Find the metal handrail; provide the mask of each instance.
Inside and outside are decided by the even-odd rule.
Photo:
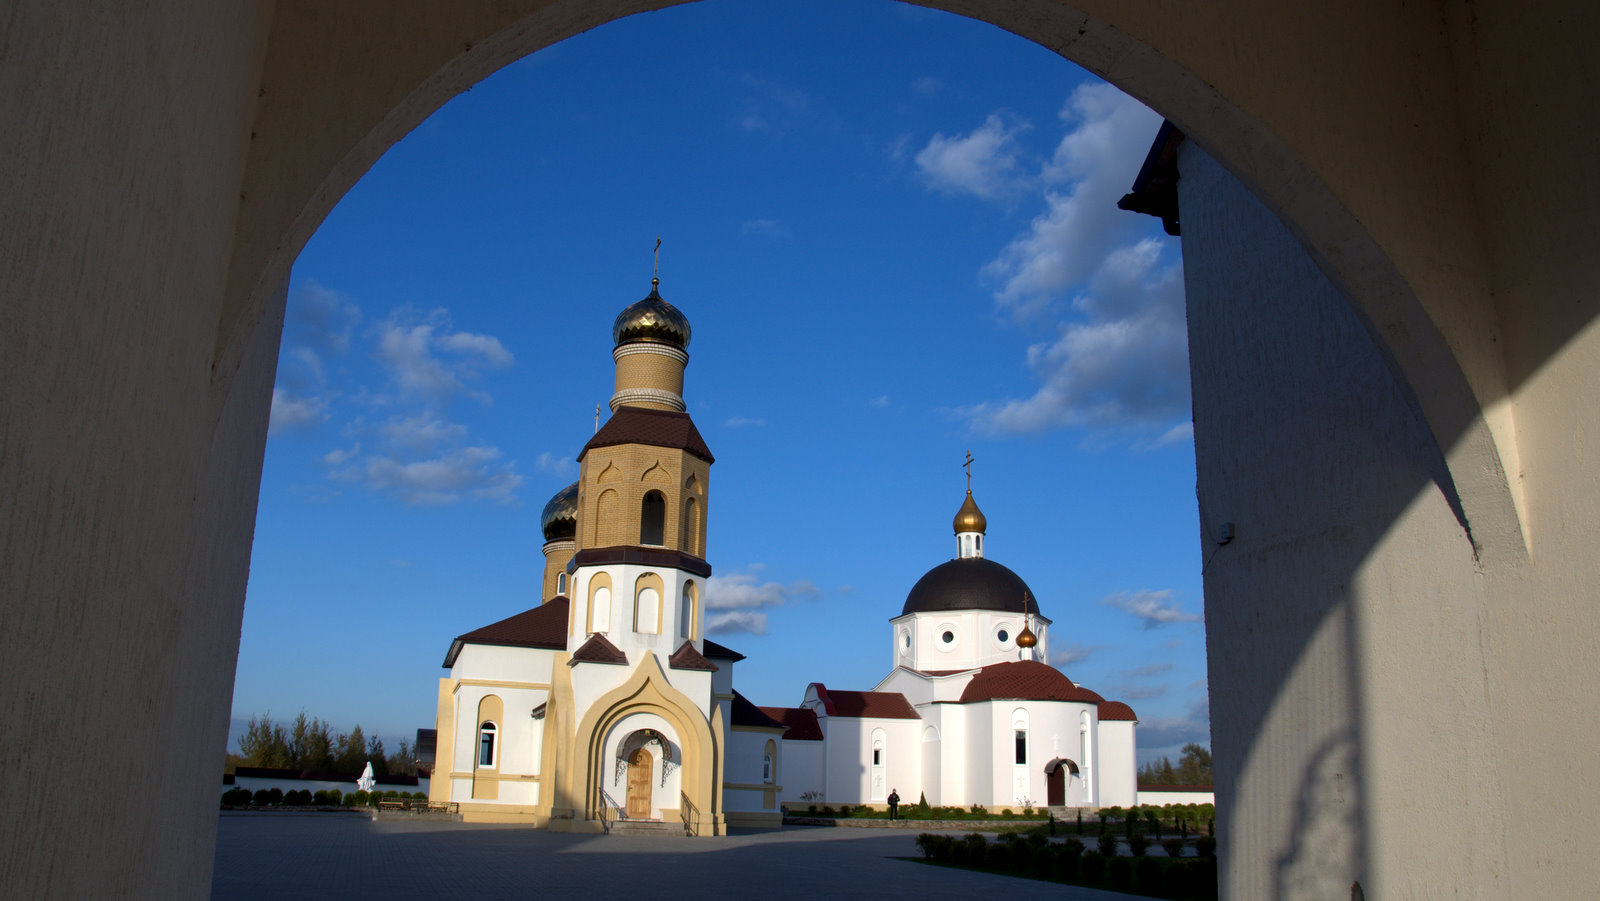
[[[617,808],[618,812],[618,818],[621,819],[621,809],[603,788],[600,789],[601,801],[599,808],[600,821],[602,826],[603,832],[608,833],[611,831],[611,825],[608,813],[609,808]]]
[[[690,836],[698,836],[698,810],[685,792],[681,792],[681,803],[680,808],[686,834]]]

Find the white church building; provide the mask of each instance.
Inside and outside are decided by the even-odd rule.
[[[1135,801],[1135,719],[1131,708],[1076,685],[1047,663],[1049,621],[1020,577],[984,555],[985,521],[969,491],[955,522],[958,557],[931,570],[911,589],[901,614],[890,621],[895,668],[873,691],[832,690],[814,681],[797,708],[757,708],[734,689],[734,667],[743,656],[704,637],[703,592],[711,571],[705,548],[712,454],[686,411],[682,393],[691,332],[688,320],[653,288],[649,296],[623,310],[612,327],[616,378],[610,417],[579,453],[579,480],[553,497],[542,512],[545,564],[539,605],[453,639],[438,688],[437,749],[429,800],[454,803],[467,821],[525,823],[563,831],[601,831],[622,820],[679,824],[692,835],[722,834],[729,825],[780,825],[780,802],[884,803],[890,791],[938,805],[1128,805]]]

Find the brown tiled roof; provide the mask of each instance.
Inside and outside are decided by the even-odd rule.
[[[565,597],[559,596],[539,606],[459,636],[452,643],[442,666],[449,668],[453,665],[463,645],[468,643],[505,646],[562,649],[566,647],[569,600]]]
[[[861,718],[899,718],[916,719],[920,718],[903,694],[896,692],[830,690],[820,683],[815,683],[819,699],[823,702],[826,713],[830,716]]]
[[[730,659],[736,662],[747,658],[743,655],[709,639],[705,639],[702,643],[704,655],[713,658]]]
[[[735,691],[731,708],[731,725],[736,726],[771,728],[783,728],[785,724],[769,716],[760,708],[750,702],[739,692]]]
[[[569,662],[569,666],[581,662],[616,664],[624,664],[628,663],[626,655],[599,632],[593,634],[574,652]]]
[[[788,731],[783,736],[786,741],[796,740],[803,741],[823,741],[824,737],[814,711],[808,708],[760,707],[762,713],[788,727]]]
[[[999,699],[1067,701],[1098,704],[1103,700],[1097,693],[1076,686],[1057,669],[1037,661],[1012,661],[983,667],[966,686],[960,699],[961,704]]]
[[[687,413],[623,406],[618,409],[585,446],[578,456],[580,462],[589,449],[627,444],[639,444],[685,450],[710,463],[715,462],[712,454]]]
[[[716,672],[719,668],[694,648],[692,642],[686,640],[669,658],[668,663],[671,668],[686,670],[698,670],[712,672]]]
[[[1137,716],[1129,705],[1120,701],[1104,701],[1098,704],[1098,719],[1104,721],[1137,721]]]

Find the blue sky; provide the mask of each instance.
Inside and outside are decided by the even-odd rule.
[[[795,705],[811,680],[837,688],[870,689],[890,669],[890,618],[920,574],[955,554],[950,522],[964,495],[963,453],[974,453],[973,493],[990,521],[986,552],[1024,577],[1053,621],[1051,661],[1075,680],[1136,708],[1143,759],[1207,737],[1204,635],[1179,248],[1154,219],[1116,211],[1159,124],[1160,117],[1047,50],[983,23],[893,3],[707,1],[615,22],[522,59],[454,99],[387,153],[329,216],[294,266],[263,480],[233,706],[234,716],[307,714],[395,739],[432,725],[440,664],[452,637],[536,605],[542,566],[539,510],[577,474],[575,459],[612,389],[610,325],[618,310],[649,293],[654,239],[661,235],[661,294],[690,317],[694,332],[685,396],[716,459],[708,509],[708,623],[714,638],[749,656],[735,670],[739,690],[758,704]]]

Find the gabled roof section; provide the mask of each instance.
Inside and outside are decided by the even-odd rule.
[[[668,659],[669,667],[682,670],[695,670],[711,672],[716,672],[720,668],[696,650],[691,641],[686,641]]]
[[[602,634],[597,632],[591,635],[573,654],[567,665],[571,666],[580,663],[627,664],[627,656]]]
[[[735,690],[731,708],[731,725],[758,728],[785,729],[784,723],[769,716],[760,708],[750,702],[741,694]]]
[[[581,462],[589,449],[630,444],[639,444],[684,450],[712,464],[715,459],[687,413],[624,406],[619,408],[584,447],[577,458]]]
[[[743,655],[709,639],[705,639],[702,643],[704,655],[710,658],[731,660],[736,662],[747,658]]]
[[[808,708],[760,707],[762,713],[786,726],[788,731],[782,737],[787,741],[823,741],[824,737],[815,713]]]
[[[565,596],[558,596],[539,606],[462,635],[453,640],[443,664],[445,668],[452,667],[465,644],[476,644],[554,649],[561,650],[566,648],[566,633],[570,601]]]
[[[1137,721],[1137,716],[1129,705],[1120,701],[1105,701],[1098,704],[1097,716],[1100,721]]]
[[[1048,700],[1100,704],[1104,699],[1094,692],[1074,685],[1070,679],[1054,668],[1038,661],[1012,661],[983,667],[964,688],[959,702],[968,703],[1000,699],[1015,700]]]
[[[827,716],[858,718],[888,718],[921,719],[902,693],[894,692],[830,690],[821,683],[814,683],[819,701],[823,703]]]

